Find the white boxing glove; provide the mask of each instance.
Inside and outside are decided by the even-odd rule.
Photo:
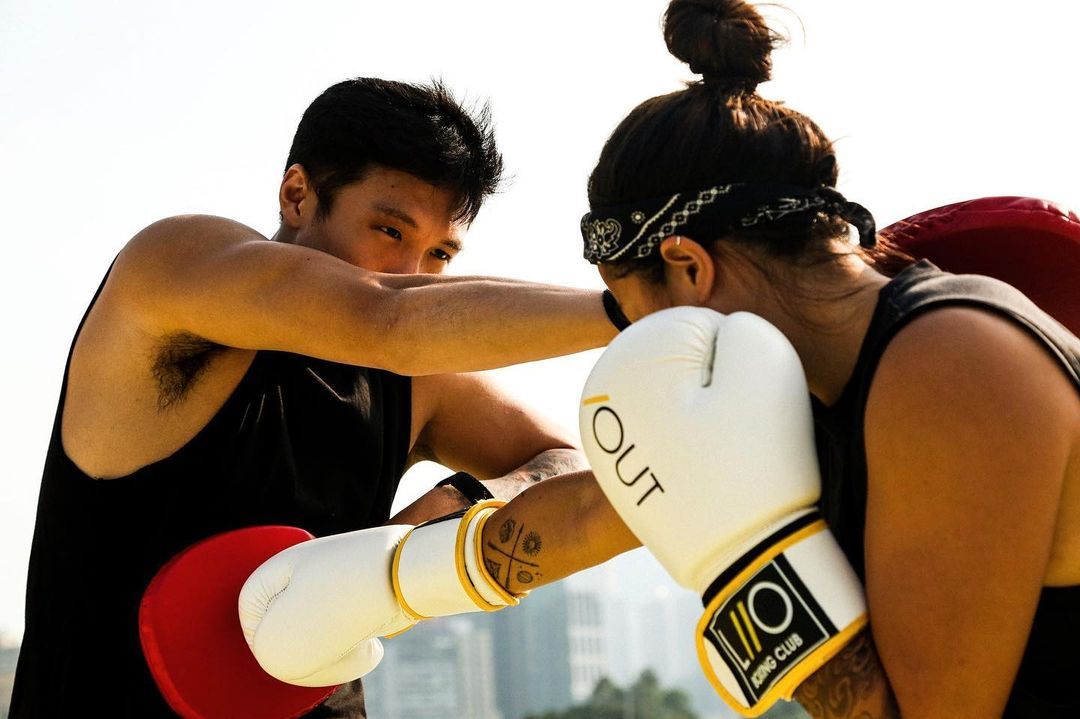
[[[651,314],[622,332],[601,356],[586,383],[580,415],[582,440],[596,479],[621,518],[678,583],[702,595],[705,610],[696,632],[697,653],[707,677],[721,696],[744,716],[759,716],[779,698],[790,698],[795,688],[837,652],[867,621],[862,587],[832,535],[814,508],[821,493],[810,401],[803,369],[793,347],[780,331],[756,315],[741,312],[726,316],[704,308],[680,307]]]
[[[241,590],[238,606],[240,621],[247,642],[262,669],[281,681],[300,686],[328,686],[351,681],[373,670],[384,654],[378,638],[401,633],[423,618],[475,611],[492,611],[519,602],[519,595],[510,594],[493,582],[481,559],[479,539],[484,522],[503,502],[491,500],[474,505],[466,511],[417,526],[389,525],[324,537],[294,545],[270,558],[251,574]]]

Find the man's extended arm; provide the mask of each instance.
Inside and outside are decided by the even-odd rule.
[[[323,252],[299,246],[270,241],[241,224],[215,217],[184,217],[157,222],[138,234],[120,253],[101,300],[123,307],[137,329],[155,336],[187,333],[227,347],[288,351],[338,362],[385,369],[409,376],[478,370],[552,357],[601,346],[616,334],[605,313],[599,292],[486,277],[395,276],[366,271]]]

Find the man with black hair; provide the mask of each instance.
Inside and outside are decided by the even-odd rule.
[[[80,325],[72,346],[44,471],[29,570],[26,629],[10,711],[13,718],[66,715],[76,706],[118,716],[158,717],[170,713],[149,673],[138,642],[138,607],[144,589],[163,564],[190,544],[224,531],[261,524],[295,525],[321,536],[385,523],[400,475],[416,460],[433,459],[464,473],[431,490],[393,519],[410,525],[457,510],[488,493],[507,500],[532,482],[585,467],[571,440],[477,376],[461,373],[561,355],[604,345],[615,333],[599,293],[492,278],[443,278],[483,200],[498,184],[502,166],[485,111],[470,117],[443,88],[359,78],[331,86],[304,112],[279,191],[281,227],[270,240],[241,224],[219,217],[191,216],[164,219],[139,232],[119,253]],[[362,690],[357,682],[345,686],[312,715],[364,717]]]

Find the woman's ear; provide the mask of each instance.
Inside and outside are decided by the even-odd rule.
[[[658,249],[665,264],[665,279],[668,291],[676,304],[704,306],[713,294],[717,276],[716,260],[707,249],[693,239],[678,235],[665,238]]]

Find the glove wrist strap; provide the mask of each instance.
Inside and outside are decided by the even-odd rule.
[[[859,580],[823,520],[799,518],[771,536],[769,545],[759,545],[743,558],[735,575],[726,572],[705,592],[705,610],[697,627],[696,640],[699,660],[708,679],[727,703],[744,716],[755,717],[766,711],[778,698],[790,699],[795,689],[845,646],[867,622],[865,598]]]
[[[392,564],[392,583],[396,597],[405,614],[415,620],[475,611],[493,611],[518,603],[518,599],[495,585],[484,568],[480,551],[480,531],[486,518],[506,503],[498,500],[486,500],[466,510],[414,527],[398,546]]]

